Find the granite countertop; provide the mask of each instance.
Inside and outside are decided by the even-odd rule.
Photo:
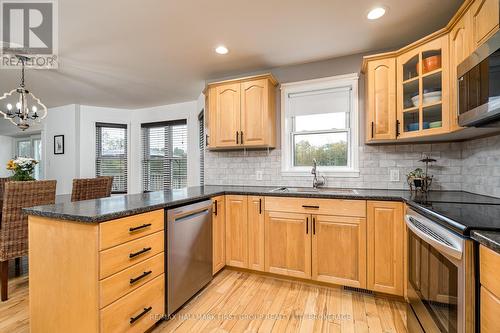
[[[471,238],[478,242],[479,243],[500,254],[500,231],[473,231],[471,234]]]
[[[92,223],[97,223],[163,208],[170,208],[193,202],[199,201],[223,194],[258,195],[288,197],[303,197],[372,200],[395,201],[401,201],[416,204],[429,201],[437,202],[473,203],[500,204],[500,199],[482,196],[460,191],[433,191],[424,196],[414,196],[407,190],[357,189],[352,193],[341,191],[335,193],[321,192],[270,192],[277,187],[243,186],[200,186],[181,189],[146,193],[114,196],[107,198],[75,202],[70,202],[69,195],[67,198],[59,197],[54,205],[39,206],[23,209],[27,214],[65,220]]]

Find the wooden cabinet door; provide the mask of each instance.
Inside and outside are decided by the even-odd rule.
[[[268,102],[269,98],[269,81],[266,79],[260,79],[241,83],[241,133],[240,139],[244,146],[262,146],[266,144],[269,133],[269,121],[268,117],[269,111],[269,106]]]
[[[249,269],[260,271],[264,271],[264,220],[264,197],[256,196],[248,196],[248,247]]]
[[[367,208],[367,289],[396,295],[403,296],[404,266],[403,262],[404,238],[403,204],[399,202],[368,201]]]
[[[394,58],[369,61],[367,68],[367,90],[366,94],[367,102],[367,122],[366,141],[387,140],[396,139],[396,122],[397,118],[396,113],[396,59]]]
[[[473,35],[474,47],[476,48],[484,42],[493,34],[498,30],[499,26],[499,4],[498,0],[476,0],[471,9]]]
[[[312,217],[313,221],[312,228],[312,278],[313,280],[361,288],[366,288],[366,219],[355,217],[329,216],[318,215]]]
[[[247,214],[248,210],[247,201],[247,196],[239,195],[228,195],[225,197],[226,213],[226,264],[230,266],[245,268],[248,268],[248,231]]]
[[[213,204],[212,219],[213,248],[213,274],[214,274],[221,270],[226,264],[225,259],[225,241],[226,243],[225,234],[225,207],[224,196],[219,196],[212,199]]]
[[[267,272],[302,278],[311,278],[311,215],[307,214],[288,213],[280,212],[265,212],[265,271]]]
[[[211,113],[215,117],[214,121],[209,122],[216,128],[211,128],[211,132],[215,129],[214,146],[219,147],[231,147],[239,145],[239,141],[240,121],[240,83],[220,85],[215,88],[215,112]]]
[[[481,332],[485,333],[492,332],[498,332],[500,325],[500,298],[496,295],[483,286],[481,286],[480,291],[480,320]]]
[[[472,53],[472,32],[470,14],[468,10],[461,19],[457,23],[450,33],[449,41],[450,43],[450,116],[450,129],[453,131],[459,129],[458,120],[458,105],[457,82],[457,66],[467,57]]]

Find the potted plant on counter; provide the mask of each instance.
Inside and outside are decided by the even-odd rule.
[[[32,181],[36,179],[33,176],[34,171],[35,167],[38,163],[35,159],[23,157],[19,157],[13,160],[9,160],[7,164],[7,170],[13,172],[13,176],[11,178],[12,181]]]

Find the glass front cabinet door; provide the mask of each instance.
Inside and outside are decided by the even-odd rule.
[[[397,132],[398,138],[408,138],[435,135],[449,132],[450,128],[448,64],[448,34],[398,56],[397,62]]]

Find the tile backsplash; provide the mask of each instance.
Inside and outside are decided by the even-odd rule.
[[[327,187],[377,188],[386,189],[407,189],[406,174],[417,167],[423,167],[423,163],[419,162],[423,154],[427,154],[439,161],[430,167],[430,173],[435,175],[435,182],[434,189],[457,190],[462,189],[461,163],[462,145],[458,143],[440,143],[436,144],[406,145],[361,146],[359,153],[360,176],[355,178],[328,178]],[[238,151],[222,152],[206,151],[205,156],[205,183],[211,185],[229,185],[292,186],[311,186],[313,176],[301,176],[303,177],[281,175],[281,149],[275,149],[268,151]],[[399,169],[400,178],[399,182],[390,182],[390,169]],[[263,176],[261,181],[256,179],[256,171],[262,171]]]

